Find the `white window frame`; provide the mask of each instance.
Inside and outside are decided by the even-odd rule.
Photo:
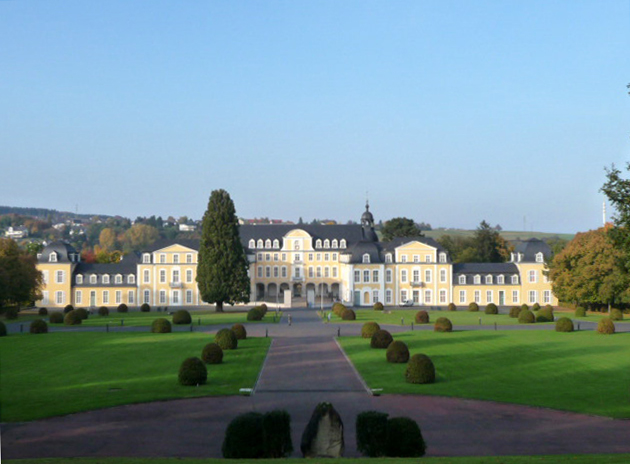
[[[466,283],[466,276],[464,275],[460,275],[459,278],[459,284],[461,285],[465,285]]]
[[[401,283],[407,283],[408,279],[407,278],[407,270],[402,268],[400,276],[401,279]]]
[[[151,261],[151,255],[147,253],[143,254],[143,263],[146,264],[150,263]]]
[[[109,303],[109,292],[108,290],[104,290],[102,293],[102,301],[103,305],[108,305]]]
[[[425,269],[425,282],[427,283],[431,283],[432,281],[432,273],[431,269]]]
[[[150,275],[150,271],[149,269],[145,269],[144,271],[143,269],[143,283],[150,283],[151,280]]]
[[[104,274],[103,276],[102,274],[102,283],[105,284],[110,284],[110,276],[108,274]]]
[[[65,282],[65,271],[61,270],[56,270],[55,273],[55,283],[58,284],[64,284]]]
[[[133,290],[129,290],[128,293],[128,303],[130,304],[134,304],[134,292]]]
[[[76,284],[83,284],[83,275],[82,275],[78,274],[80,275],[76,275],[75,282],[76,280]]]
[[[538,272],[535,270],[529,270],[528,273],[528,282],[531,283],[537,283],[537,277]]]
[[[97,282],[97,275],[93,274],[91,275],[90,276],[90,280],[89,278],[90,284],[96,284]]]
[[[144,290],[143,295],[143,303],[145,303],[150,304],[151,300],[150,299],[150,294],[151,294],[150,290]]]
[[[386,283],[392,283],[393,277],[393,272],[391,269],[387,269],[386,272]]]
[[[61,291],[56,291],[55,294],[55,302],[57,305],[61,305],[65,304],[65,292]]]
[[[482,303],[481,302],[481,291],[479,290],[475,290],[474,293],[474,302],[478,304]]]
[[[193,292],[191,289],[187,289],[185,294],[186,304],[192,304],[193,302]]]
[[[75,303],[77,306],[82,304],[82,291],[78,290],[76,291],[75,292]]]
[[[121,304],[122,302],[122,291],[118,290],[116,290],[115,293],[115,304]]]
[[[441,269],[440,272],[440,282],[442,283],[446,283],[447,281],[447,273],[446,269]]]
[[[465,304],[467,300],[466,295],[466,290],[460,290],[459,293],[459,303],[461,304]]]
[[[392,290],[387,289],[385,293],[385,303],[387,304],[391,304],[392,302]]]
[[[364,253],[362,257],[362,263],[367,264],[371,263],[370,262],[370,255],[368,253]]]

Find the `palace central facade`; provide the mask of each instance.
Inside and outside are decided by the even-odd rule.
[[[375,232],[373,217],[367,204],[359,225],[246,225],[240,227],[241,240],[250,263],[251,301],[284,302],[284,292],[290,291],[296,304],[316,305],[337,301],[356,306],[372,306],[376,301],[387,305],[446,306],[451,302],[463,307],[474,301],[481,306],[492,303],[502,306],[539,303],[557,305],[557,298],[551,293],[551,284],[544,275],[544,260],[552,252],[544,242],[534,239],[522,242],[517,246],[509,263],[452,263],[448,252],[431,238],[399,238],[381,244]],[[43,300],[37,302],[39,306],[62,307],[68,304],[88,307],[147,304],[173,307],[202,305],[196,282],[199,240],[180,240],[175,242],[158,242],[143,252],[126,256],[117,264],[90,264],[81,262],[79,253],[66,243],[56,242],[47,246],[38,257],[38,267],[44,274]]]

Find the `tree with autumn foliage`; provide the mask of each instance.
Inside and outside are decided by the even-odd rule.
[[[549,276],[554,294],[562,301],[602,306],[630,302],[629,276],[624,267],[624,253],[622,249],[615,246],[610,236],[613,227],[607,226],[596,230],[577,234],[559,254],[555,255],[549,266]]]
[[[24,303],[29,303],[41,298],[41,289],[43,282],[42,273],[36,269],[36,258],[18,246],[16,242],[12,239],[0,238],[0,306],[4,306],[8,304],[13,304],[19,306]]]
[[[125,252],[132,251],[137,251],[145,249],[159,238],[159,233],[158,229],[152,226],[140,223],[136,223],[124,233],[124,240],[123,238]]]

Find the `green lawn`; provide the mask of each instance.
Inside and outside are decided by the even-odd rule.
[[[328,464],[433,464],[582,464],[627,464],[630,460],[630,454],[603,454],[601,455],[566,455],[477,457],[436,457],[410,458],[349,458],[314,460],[314,463],[324,462]],[[117,457],[113,458],[58,458],[7,460],[7,464],[63,464],[67,463],[76,464],[224,464],[229,461],[221,459],[167,458],[126,458]],[[304,459],[294,459],[275,460],[271,459],[238,460],[238,464],[295,464],[304,463]]]
[[[224,351],[224,364],[208,366],[208,384],[198,387],[179,386],[177,377],[180,364],[186,357],[199,356],[205,344],[213,341],[213,337],[203,333],[172,333],[168,334],[130,333],[75,332],[71,333],[51,333],[44,335],[16,335],[0,338],[0,421],[24,421],[118,405],[159,400],[215,395],[235,395],[240,388],[253,388],[271,340],[267,338],[252,338],[239,341],[238,350]]]
[[[370,388],[383,388],[383,393],[422,394],[489,400],[544,407],[619,418],[630,418],[630,333],[620,333],[608,336],[589,331],[562,333],[551,331],[488,331],[439,332],[419,331],[396,334],[395,339],[406,342],[412,354],[423,353],[431,357],[436,367],[437,382],[430,385],[417,385],[406,383],[404,377],[406,365],[386,363],[385,350],[370,349],[368,340],[357,337],[341,337],[340,343]]]

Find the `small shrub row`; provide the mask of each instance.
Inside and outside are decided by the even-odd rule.
[[[356,435],[357,449],[367,457],[419,457],[424,455],[426,451],[426,445],[418,424],[412,419],[405,417],[388,418],[388,414],[376,411],[365,411],[356,417]]]
[[[230,422],[226,430],[222,448],[223,458],[234,459],[284,458],[288,456],[294,451],[291,438],[290,415],[285,410],[275,410],[266,413],[250,412],[239,415]]]

